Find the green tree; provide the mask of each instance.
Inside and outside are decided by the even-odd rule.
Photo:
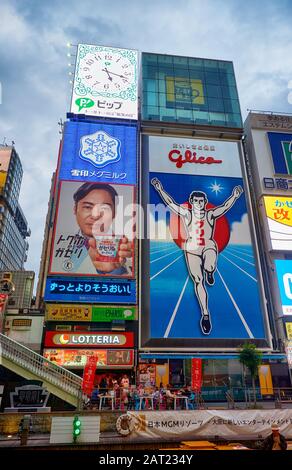
[[[253,391],[254,399],[254,406],[256,406],[256,393],[255,380],[258,374],[258,368],[262,362],[262,355],[261,351],[257,350],[256,346],[252,343],[247,342],[239,347],[239,360],[241,364],[249,370],[251,376],[252,382]]]

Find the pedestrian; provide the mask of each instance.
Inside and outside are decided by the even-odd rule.
[[[287,443],[285,438],[279,431],[279,426],[275,424],[272,424],[271,428],[272,432],[269,436],[262,441],[260,445],[260,450],[286,450],[287,448]]]

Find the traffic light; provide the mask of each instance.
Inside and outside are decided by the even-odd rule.
[[[80,436],[81,432],[81,422],[79,417],[77,416],[75,416],[73,422],[73,439],[75,443],[76,439]]]

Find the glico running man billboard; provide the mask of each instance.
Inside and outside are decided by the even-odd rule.
[[[268,346],[265,324],[266,314],[261,305],[256,262],[252,244],[243,180],[237,143],[165,137],[145,137],[143,142],[144,186],[142,193],[144,205],[148,204],[148,231],[143,251],[144,277],[142,284],[142,308],[141,347],[161,348],[166,347],[190,348],[194,346],[236,348],[245,340],[251,340],[261,347]]]

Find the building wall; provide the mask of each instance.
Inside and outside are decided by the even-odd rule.
[[[40,352],[41,347],[41,343],[43,328],[43,315],[20,315],[6,314],[5,327],[5,335],[12,339],[37,352]],[[27,326],[20,326],[23,319],[23,323],[27,323]]]

